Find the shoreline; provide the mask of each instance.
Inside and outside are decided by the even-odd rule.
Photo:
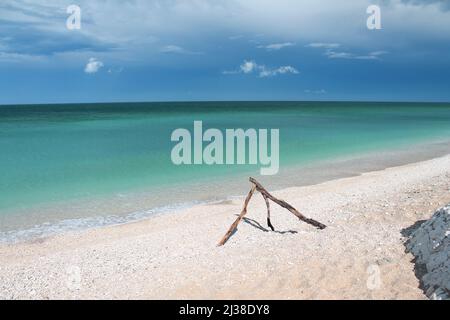
[[[195,183],[191,182],[190,187],[185,190],[183,195],[178,193],[183,187],[171,187],[158,192],[162,193],[177,194],[177,198],[183,196],[182,201],[152,206],[152,199],[157,197],[152,190],[126,193],[122,196],[101,198],[97,201],[85,199],[69,201],[50,205],[39,206],[18,212],[18,216],[13,212],[12,217],[19,217],[20,221],[29,223],[29,211],[34,218],[41,216],[41,212],[46,212],[45,216],[49,216],[49,221],[42,220],[38,223],[32,223],[25,227],[18,227],[8,230],[0,230],[0,244],[11,244],[36,240],[67,233],[137,222],[161,215],[169,214],[174,211],[184,210],[202,204],[208,205],[224,201],[230,201],[244,196],[248,190],[245,184],[248,179],[239,179],[237,174],[230,177],[218,177],[217,183],[212,186],[218,194],[210,194],[202,195],[203,199],[197,199],[198,195],[208,191],[202,187],[203,179]],[[450,140],[437,139],[429,141],[406,145],[399,149],[390,149],[382,151],[356,154],[318,161],[313,164],[295,165],[289,165],[283,174],[276,176],[263,176],[258,178],[262,183],[271,186],[271,190],[281,190],[293,187],[302,187],[311,186],[334,180],[362,175],[367,173],[438,158],[449,154]],[[59,213],[70,210],[72,218],[58,219]],[[4,225],[10,225],[13,221],[7,215],[2,217]],[[233,195],[228,191],[233,189]]]
[[[450,203],[450,155],[442,157],[308,186],[286,188],[272,193],[287,201],[304,214],[326,224],[329,228],[320,231],[300,222],[282,209],[273,206],[272,220],[277,232],[269,232],[265,224],[265,203],[260,199],[252,200],[247,218],[224,247],[219,248],[215,245],[240,211],[243,197],[210,204],[202,204],[178,211],[174,214],[165,214],[126,224],[96,228],[10,245],[0,244],[1,269],[0,278],[0,299],[96,299],[100,298],[193,299],[426,299],[414,274],[413,256],[405,253],[403,230],[432,215],[436,209]],[[370,282],[371,277],[379,273],[380,281]],[[270,184],[263,184],[270,191],[274,190]],[[376,283],[375,289],[368,283]]]

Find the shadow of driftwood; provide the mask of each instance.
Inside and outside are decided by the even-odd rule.
[[[425,288],[422,280],[423,276],[427,273],[426,265],[417,261],[417,257],[416,257],[410,262],[414,263],[414,272],[416,277],[419,281],[419,287],[424,293],[426,292],[426,288]],[[407,247],[410,240],[411,235],[423,224],[428,220],[421,220],[414,223],[414,224],[409,227],[405,228],[401,230],[401,234],[405,237],[409,238],[408,239],[404,244],[405,248],[405,252],[409,252],[408,248]]]
[[[245,218],[244,216],[243,221],[244,222],[261,231],[266,232],[272,232],[280,234],[297,234],[298,232],[294,230],[280,231],[273,231],[266,228],[261,225],[258,221],[249,218]]]

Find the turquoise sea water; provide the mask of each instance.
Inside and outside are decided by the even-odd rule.
[[[121,213],[121,198],[125,197],[129,203],[124,213],[191,200],[208,200],[206,194],[212,195],[219,182],[258,174],[260,166],[173,166],[169,154],[174,146],[169,137],[174,129],[186,128],[192,131],[194,120],[201,120],[205,129],[248,128],[275,128],[280,130],[280,175],[293,166],[308,166],[321,161],[402,148],[429,141],[450,141],[450,104],[405,103],[257,102],[227,102],[193,103],[142,103],[20,106],[0,106],[0,231],[19,229],[22,224],[32,225],[98,214]],[[126,195],[139,194],[150,201],[131,201]],[[72,204],[82,202],[89,204],[91,209],[85,211]],[[52,207],[59,208],[46,217],[46,210],[37,208]],[[169,197],[164,190],[172,190]],[[227,193],[222,185],[222,192]]]

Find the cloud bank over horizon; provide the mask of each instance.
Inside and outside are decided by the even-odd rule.
[[[263,78],[273,82],[273,97],[304,98],[301,94],[310,87],[325,87],[329,99],[401,99],[407,93],[406,85],[399,85],[404,80],[414,81],[424,91],[416,99],[428,99],[431,95],[430,82],[439,82],[435,89],[436,99],[446,100],[450,98],[445,92],[450,82],[437,70],[449,70],[450,32],[450,7],[447,1],[391,0],[348,0],[344,1],[326,0],[179,0],[159,1],[79,0],[82,23],[80,31],[66,29],[67,7],[72,4],[72,0],[4,0],[0,5],[0,69],[8,68],[16,80],[28,72],[38,72],[49,78],[49,86],[36,92],[51,94],[51,76],[57,82],[62,73],[74,73],[83,83],[71,87],[87,90],[94,85],[82,76],[96,74],[96,87],[82,99],[103,100],[108,98],[107,91],[112,85],[122,89],[123,97],[110,96],[114,100],[135,99],[139,100],[178,99],[244,99],[256,96],[264,88]],[[380,5],[382,14],[382,29],[371,31],[366,28],[367,8],[371,4]],[[241,69],[243,61],[254,62],[253,77],[246,77],[247,73]],[[397,81],[398,89],[383,90],[379,80],[386,83]],[[407,66],[414,66],[419,77],[411,78]],[[12,95],[0,103],[14,102]],[[352,95],[350,90],[356,86],[359,91]],[[36,100],[49,100],[36,94]],[[348,73],[354,73],[354,79],[348,77]],[[209,94],[202,92],[202,85]],[[378,72],[374,80],[373,71]],[[0,81],[7,82],[2,75]]]

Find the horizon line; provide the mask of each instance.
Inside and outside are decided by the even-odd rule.
[[[446,104],[450,103],[450,101],[435,101],[417,100],[413,101],[403,100],[155,100],[151,101],[106,101],[84,102],[61,102],[39,103],[20,103],[6,104],[0,103],[0,107],[11,106],[31,106],[54,105],[77,105],[100,104],[123,104],[130,103],[128,104],[163,103],[221,103],[232,102],[236,103],[249,102],[247,103],[256,102],[262,102],[260,103],[269,102],[283,102],[287,103],[292,102],[299,102],[318,103],[323,102],[346,103],[423,103],[442,104]]]

